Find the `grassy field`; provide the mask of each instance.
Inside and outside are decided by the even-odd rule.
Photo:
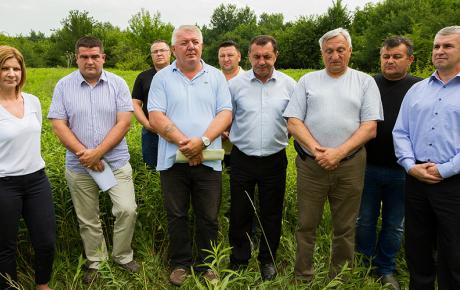
[[[133,125],[127,136],[134,176],[138,211],[138,216],[133,244],[136,259],[143,265],[141,271],[136,274],[126,273],[110,261],[104,264],[101,270],[101,278],[89,287],[81,284],[83,257],[81,240],[78,231],[78,225],[64,175],[64,159],[65,151],[51,131],[50,123],[45,119],[42,138],[42,152],[47,165],[47,172],[52,184],[56,211],[58,235],[54,272],[50,285],[55,289],[176,289],[168,283],[169,270],[167,256],[167,247],[168,243],[165,212],[163,206],[158,173],[153,173],[146,168],[142,161],[140,142],[140,127],[133,117]],[[257,248],[253,254],[249,268],[214,286],[215,289],[387,289],[370,275],[370,269],[363,267],[358,256],[354,269],[344,269],[338,277],[330,282],[327,277],[331,236],[330,212],[326,206],[324,219],[319,227],[314,259],[316,271],[315,279],[308,285],[297,285],[292,282],[296,243],[294,236],[296,225],[296,175],[294,162],[295,154],[293,147],[288,145],[288,154],[289,162],[283,220],[283,231],[276,261],[279,273],[274,281],[262,282],[256,258]],[[29,69],[27,82],[24,91],[37,95],[41,101],[45,118],[49,107],[54,86],[59,79],[73,70],[69,69]],[[223,174],[223,197],[220,214],[220,246],[216,252],[216,268],[222,276],[228,261],[228,223],[229,197],[228,174]],[[18,265],[20,282],[24,289],[32,289],[34,284],[32,261],[33,252],[30,247],[26,227],[22,224],[20,232]],[[101,219],[103,223],[107,242],[111,247],[113,218],[111,214],[111,202],[106,194],[101,194]],[[191,276],[181,288],[186,289],[203,289],[212,288],[197,277]],[[404,290],[408,284],[407,270],[402,255],[398,257],[399,275]],[[125,79],[131,88],[138,72],[132,71],[113,71]],[[296,80],[307,71],[287,70]]]

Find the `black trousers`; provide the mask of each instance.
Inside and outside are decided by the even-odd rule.
[[[423,183],[411,176],[407,176],[406,183],[405,208],[406,217],[405,224],[405,247],[407,262],[410,274],[410,290],[435,290],[436,275],[439,290],[460,290],[460,174],[446,179],[436,184],[429,184]]]
[[[236,264],[246,265],[251,256],[250,237],[254,211],[250,199],[254,202],[254,194],[255,186],[258,185],[259,201],[259,215],[262,227],[267,239],[267,243],[264,236],[260,237],[258,260],[262,263],[272,262],[271,251],[274,259],[278,248],[281,232],[281,226],[283,206],[286,183],[286,176],[287,160],[286,153],[284,149],[277,153],[266,157],[260,157],[248,156],[241,151],[234,145],[231,154],[231,166],[232,168],[230,180],[231,194],[231,206],[229,235],[230,245],[232,246],[231,263]]]
[[[218,225],[218,215],[221,199],[221,172],[204,165],[194,166],[190,166],[187,164],[175,164],[171,168],[160,172],[161,183],[168,222],[170,264],[173,268],[180,267],[187,268],[193,265],[194,261],[192,253],[192,235],[190,230],[188,216],[191,201],[195,218],[195,239],[198,250],[198,264],[202,264],[209,253],[201,250],[211,248],[211,241],[215,242],[217,239]],[[197,267],[198,272],[205,269]]]
[[[50,184],[43,168],[42,170],[33,173],[21,176],[5,177],[0,178],[0,273],[9,275],[17,281],[16,264],[17,234],[21,215],[22,215],[27,225],[30,235],[31,240],[35,253],[35,261],[34,265],[35,275],[35,281],[38,285],[46,283],[50,280],[55,250],[56,232],[56,225]],[[0,277],[0,289],[7,289],[8,287],[5,280]]]

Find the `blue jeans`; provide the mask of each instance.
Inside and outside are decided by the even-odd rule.
[[[158,146],[158,142],[159,138],[157,134],[149,131],[144,128],[142,128],[142,154],[144,162],[152,169],[155,169],[157,164]]]
[[[403,233],[404,221],[404,191],[405,173],[402,168],[391,168],[377,165],[367,164],[365,179],[365,183],[359,215],[357,220],[356,237],[356,243],[357,251],[371,259],[378,275],[384,275],[394,273],[396,264],[395,261],[400,245]],[[382,223],[380,233],[377,242],[376,228],[382,206]]]

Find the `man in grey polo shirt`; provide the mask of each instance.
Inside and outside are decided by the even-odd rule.
[[[198,27],[191,25],[184,25],[175,29],[172,36],[172,49],[176,59],[173,63],[157,73],[152,80],[148,99],[149,121],[154,130],[160,134],[157,169],[160,173],[161,183],[168,220],[169,252],[171,267],[170,282],[178,286],[184,283],[191,266],[197,261],[197,271],[202,272],[205,278],[212,281],[218,277],[211,270],[200,266],[209,254],[204,249],[211,250],[211,242],[217,241],[218,223],[218,214],[221,198],[221,172],[222,168],[220,160],[203,160],[203,149],[221,149],[221,133],[230,125],[232,116],[231,98],[226,79],[220,71],[204,62],[201,58],[203,43],[202,34]],[[196,228],[195,235],[198,258],[194,259],[188,218],[190,203],[193,207]],[[188,163],[175,163],[178,150],[188,159]]]
[[[252,39],[249,49],[249,59],[253,68],[228,82],[231,92],[234,117],[230,133],[230,140],[234,144],[231,155],[231,208],[229,238],[232,247],[231,262],[233,268],[247,265],[251,255],[250,237],[254,213],[253,204],[255,186],[257,185],[260,210],[261,225],[266,238],[260,237],[259,254],[258,259],[261,265],[261,272],[263,280],[272,280],[276,274],[274,260],[279,243],[281,232],[281,225],[286,179],[287,158],[285,148],[288,143],[287,123],[282,115],[289,101],[296,84],[294,80],[285,74],[275,70],[274,65],[278,55],[277,42],[272,36],[262,35]]]
[[[129,90],[125,81],[116,75],[103,70],[105,59],[102,42],[96,38],[87,36],[79,39],[75,45],[78,70],[59,80],[55,88],[48,116],[51,121],[55,133],[66,148],[66,177],[77,216],[86,257],[88,261],[83,281],[88,284],[95,278],[101,261],[109,259],[99,216],[99,187],[90,174],[103,171],[107,165],[115,177],[116,184],[107,190],[113,203],[112,212],[115,217],[112,256],[113,260],[129,271],[137,272],[139,267],[133,256],[131,245],[136,218],[136,206],[129,155],[125,135],[129,129],[133,109]]]
[[[316,229],[321,220],[324,204],[327,198],[331,208],[334,237],[332,243],[332,255],[329,273],[333,278],[345,263],[351,266],[354,253],[355,221],[359,210],[361,194],[363,187],[366,154],[363,145],[376,135],[377,120],[383,120],[383,112],[378,87],[372,77],[348,67],[352,49],[350,35],[345,29],[339,28],[324,34],[319,41],[325,69],[307,74],[300,79],[284,115],[288,120],[288,130],[300,145],[298,149],[299,155],[296,160],[297,174],[297,199],[299,215],[298,228],[296,235],[297,247],[295,270],[295,278],[302,280],[311,280],[313,276],[313,255]]]

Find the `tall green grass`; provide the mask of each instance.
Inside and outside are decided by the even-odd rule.
[[[59,79],[72,71],[68,69],[29,69],[27,83],[24,91],[37,95],[42,103],[44,122],[42,140],[42,153],[46,163],[46,169],[52,184],[57,221],[58,236],[54,272],[50,286],[56,289],[176,289],[168,283],[169,271],[167,252],[168,241],[166,221],[159,181],[159,175],[148,170],[142,161],[140,139],[140,127],[133,117],[132,127],[127,136],[133,170],[138,208],[138,216],[133,244],[136,259],[141,263],[141,271],[135,274],[127,273],[110,261],[102,267],[100,279],[89,286],[81,284],[83,258],[83,249],[78,230],[78,225],[64,175],[64,149],[54,135],[46,118],[54,86]],[[279,273],[274,281],[262,281],[257,260],[257,246],[248,268],[242,272],[232,273],[232,277],[216,285],[207,284],[197,276],[190,277],[181,289],[197,289],[201,287],[219,289],[387,289],[372,277],[369,269],[363,266],[358,256],[353,270],[344,269],[337,279],[330,281],[327,276],[331,241],[331,224],[329,208],[326,206],[324,218],[319,226],[314,258],[316,271],[315,279],[310,284],[296,284],[293,280],[293,269],[296,248],[295,233],[297,213],[296,204],[296,174],[294,162],[295,153],[291,144],[287,149],[289,159],[281,241],[276,260]],[[209,254],[215,258],[214,266],[223,279],[230,274],[224,270],[228,259],[228,235],[229,185],[228,174],[223,174],[223,196],[220,215],[219,245]],[[32,289],[34,284],[33,270],[31,266],[33,253],[24,224],[22,224],[19,236],[19,250],[18,263],[19,281],[25,289]],[[113,228],[113,221],[110,198],[105,194],[101,194],[100,199],[102,221],[108,246],[111,247]],[[398,262],[402,287],[406,289],[408,280],[404,259],[400,256]],[[138,72],[130,71],[113,71],[126,80],[131,88]],[[307,70],[287,70],[284,71],[298,80]]]

